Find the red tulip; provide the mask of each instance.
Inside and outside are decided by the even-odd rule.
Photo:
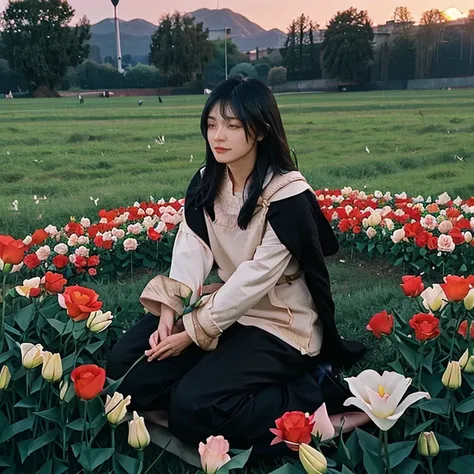
[[[46,291],[52,294],[60,293],[64,290],[64,286],[67,284],[67,280],[63,276],[62,274],[50,272],[47,272],[42,282]]]
[[[8,235],[0,235],[0,260],[2,260],[4,264],[19,265],[23,260],[26,247],[22,240],[16,240],[12,237]]]
[[[470,288],[470,280],[460,276],[449,275],[444,278],[445,283],[440,285],[443,289],[449,301],[453,302],[457,302],[461,301],[466,297],[469,292]]]
[[[299,447],[299,444],[304,443],[308,444],[311,440],[311,434],[314,424],[313,416],[308,416],[304,413],[299,411],[292,411],[290,412],[286,412],[282,417],[277,419],[275,422],[277,428],[271,428],[270,431],[277,436],[271,443],[272,445],[284,441],[290,449],[297,451]]]
[[[375,337],[381,339],[382,335],[389,335],[392,333],[394,324],[394,319],[393,315],[389,314],[384,310],[376,314],[372,317],[367,325],[367,330],[372,331]]]
[[[406,275],[402,277],[403,283],[400,285],[406,296],[414,298],[420,295],[424,289],[424,285],[421,276]]]
[[[84,400],[91,400],[101,393],[104,387],[106,378],[106,373],[104,369],[93,364],[79,366],[71,372],[71,379],[74,384],[74,389],[77,396]]]
[[[467,336],[467,332],[468,322],[469,321],[465,320],[460,323],[458,330],[458,334],[459,334],[464,338],[468,337]],[[470,338],[474,340],[474,322],[473,320],[470,324]]]
[[[439,325],[439,319],[431,314],[419,313],[410,318],[409,325],[415,330],[415,336],[418,341],[424,341],[428,340],[433,339],[439,336],[440,332]]]

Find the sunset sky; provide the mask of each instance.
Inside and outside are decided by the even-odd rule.
[[[353,6],[360,9],[366,9],[375,24],[383,23],[390,19],[396,6],[401,5],[407,5],[417,22],[423,11],[432,8],[443,10],[449,7],[456,7],[463,13],[474,7],[472,0],[387,0],[338,0],[331,2],[317,2],[313,0],[293,0],[289,1],[273,0],[241,0],[237,1],[219,0],[219,8],[229,8],[241,14],[266,29],[279,28],[285,31],[287,26],[293,18],[304,12],[323,27],[332,16],[339,10],[343,10]],[[156,24],[161,14],[171,12],[176,9],[182,12],[192,11],[201,8],[217,9],[217,1],[201,0],[120,0],[119,7],[119,17],[125,20],[136,18],[143,18]],[[68,0],[75,9],[78,17],[85,15],[94,23],[113,15],[113,7],[110,0]],[[4,9],[9,0],[0,0],[0,10]]]

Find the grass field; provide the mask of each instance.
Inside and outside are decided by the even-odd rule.
[[[204,158],[204,148],[199,129],[199,118],[205,97],[165,97],[163,105],[155,98],[144,98],[143,106],[138,107],[136,98],[89,99],[81,106],[76,99],[51,99],[0,101],[0,233],[21,237],[39,227],[64,224],[71,215],[93,217],[101,207],[110,208],[156,197],[182,197],[188,181]],[[446,191],[466,198],[474,193],[474,90],[445,91],[385,92],[338,94],[290,94],[277,96],[291,146],[297,153],[301,170],[315,188],[352,186],[367,189],[428,195]],[[400,269],[389,268],[382,262],[359,261],[342,254],[329,260],[338,323],[345,337],[356,338],[368,343],[369,352],[361,365],[378,369],[390,355],[389,347],[375,341],[365,330],[366,322],[375,312],[397,306],[403,298],[399,287]],[[132,323],[141,311],[138,296],[150,277],[144,276],[134,281],[95,285],[106,308],[112,310],[125,325]],[[155,472],[185,472],[184,467],[169,470],[162,467]],[[155,145],[155,138],[165,135],[165,145]],[[18,212],[9,210],[13,200],[19,200]],[[48,197],[36,205],[32,195]],[[97,208],[89,197],[99,198]]]

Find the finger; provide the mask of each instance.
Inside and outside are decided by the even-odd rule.
[[[160,361],[166,359],[166,358],[174,356],[176,352],[174,348],[172,348],[170,349],[164,353],[163,354],[162,356],[157,359]]]
[[[159,340],[162,341],[166,339],[170,334],[169,328],[165,326],[160,326],[158,329],[159,336]]]
[[[152,349],[156,347],[158,344],[157,338],[157,334],[155,331],[150,337],[148,343],[149,341],[150,346]]]
[[[150,362],[154,360],[159,358],[162,354],[172,349],[174,350],[172,347],[167,345],[168,346],[164,346],[161,350],[158,351],[156,348],[152,351],[147,351],[150,353],[145,355],[147,355],[147,361]]]

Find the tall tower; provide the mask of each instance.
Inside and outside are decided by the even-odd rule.
[[[120,73],[121,73],[125,72],[122,66],[122,56],[120,39],[119,20],[117,14],[117,7],[120,0],[111,0],[114,7],[114,18],[115,26],[116,44],[117,64],[117,68]]]

